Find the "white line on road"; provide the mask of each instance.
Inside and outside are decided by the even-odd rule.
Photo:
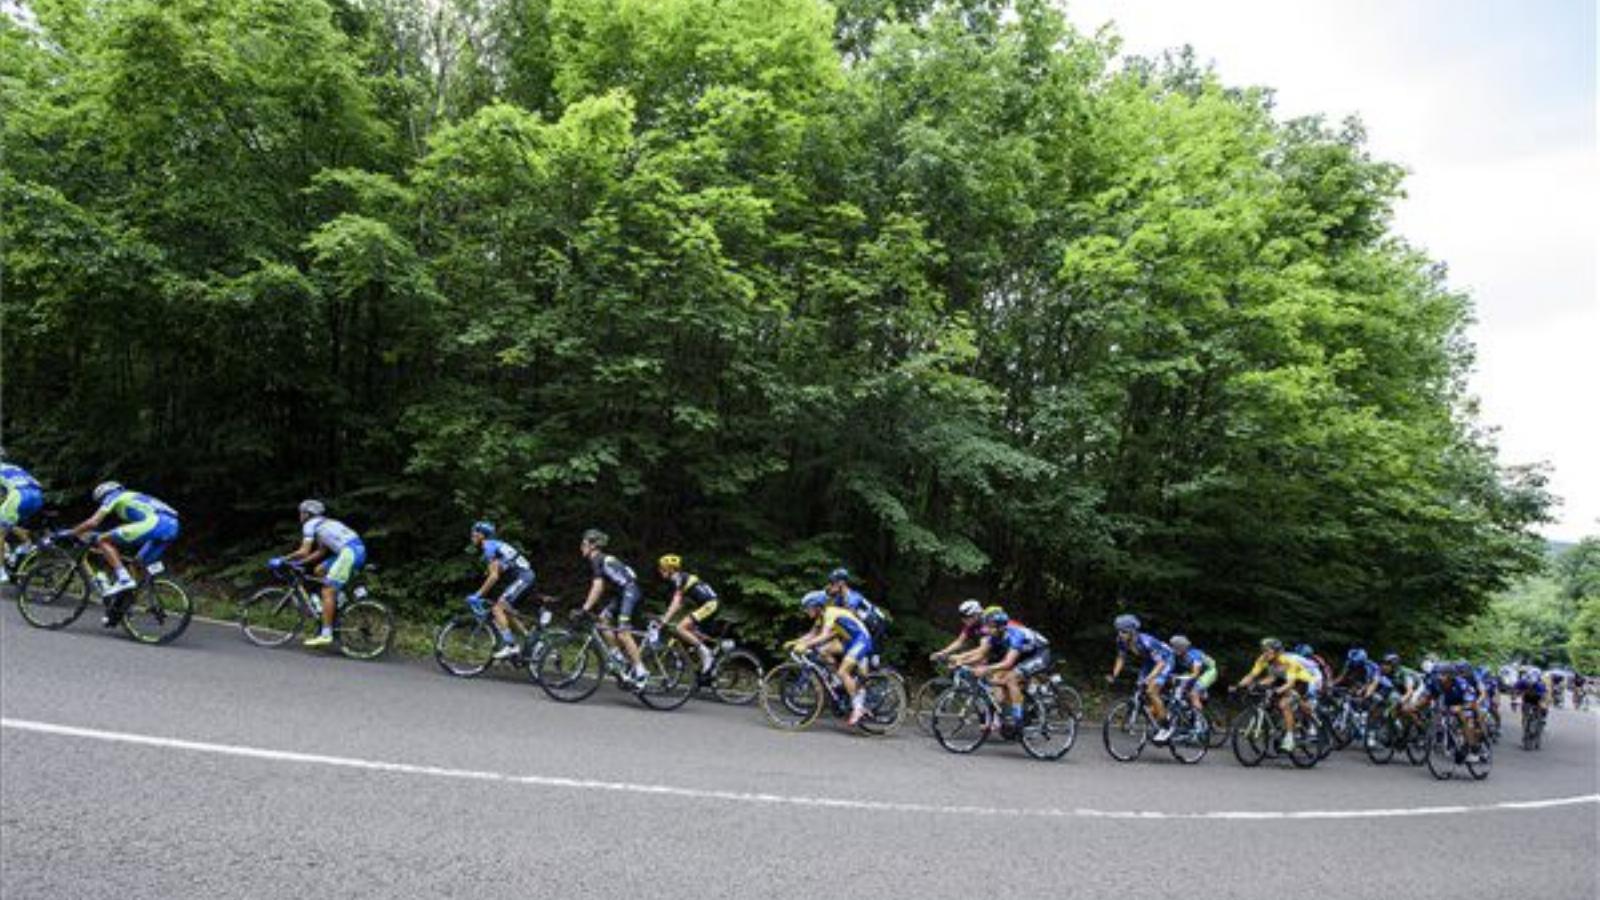
[[[1486,804],[1380,809],[1336,810],[1171,812],[1073,808],[1018,808],[931,804],[743,792],[536,775],[519,775],[277,750],[111,731],[0,717],[0,728],[52,735],[281,762],[328,766],[377,772],[569,789],[662,796],[706,801],[867,811],[1020,818],[1082,818],[1139,820],[1169,820],[1282,821],[1436,816],[1497,811],[1541,809],[1600,802],[1600,794]]]

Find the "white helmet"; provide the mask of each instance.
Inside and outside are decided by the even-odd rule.
[[[964,618],[972,618],[981,615],[982,611],[982,605],[976,599],[967,599],[960,604],[958,608],[959,615]]]
[[[120,483],[113,481],[107,481],[101,483],[94,488],[92,495],[95,502],[103,502],[105,498],[114,493],[123,489]]]
[[[307,499],[300,503],[298,508],[300,515],[311,516],[318,516],[325,514],[325,506],[321,501],[314,499]]]

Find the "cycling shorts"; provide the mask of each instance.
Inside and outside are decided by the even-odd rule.
[[[1016,673],[1024,678],[1030,678],[1046,670],[1052,661],[1051,653],[1048,648],[1041,648],[1021,658],[1014,667]]]
[[[349,581],[366,563],[366,553],[363,544],[359,541],[351,541],[345,545],[328,565],[325,580],[335,588],[343,588]]]
[[[615,617],[618,625],[625,625],[630,624],[634,613],[642,600],[642,591],[636,583],[630,583],[621,589],[620,593],[614,596],[607,604],[601,614],[603,618],[610,619]]]
[[[848,643],[844,645],[843,658],[860,662],[870,656],[872,652],[872,641],[869,635],[865,633],[861,633],[850,638]]]
[[[1157,666],[1152,662],[1146,664],[1141,670],[1139,677],[1140,683],[1146,683],[1152,680],[1151,675]],[[1160,676],[1153,679],[1154,683],[1157,687],[1165,687],[1171,674],[1170,667],[1164,670]]]
[[[715,615],[719,608],[719,601],[714,599],[707,602],[698,607],[689,614],[689,618],[698,624],[703,623]]]
[[[515,576],[498,596],[497,602],[504,603],[508,606],[515,606],[516,602],[535,584],[535,572],[530,568],[511,568],[504,571]]]
[[[42,492],[35,488],[20,488],[12,487],[7,490],[5,500],[0,503],[0,528],[12,528],[31,518],[43,505],[44,498]]]
[[[124,524],[108,532],[109,536],[125,546],[138,548],[135,558],[143,566],[158,561],[179,533],[179,521],[175,518],[162,513],[140,521]]]

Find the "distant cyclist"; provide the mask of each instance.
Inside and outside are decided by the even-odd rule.
[[[888,615],[852,586],[850,571],[841,567],[830,572],[825,590],[832,603],[849,610],[867,627],[876,648],[882,649],[887,638]]]
[[[1334,684],[1346,684],[1356,700],[1364,704],[1381,691],[1387,692],[1392,686],[1379,665],[1372,661],[1363,647],[1353,647],[1347,651],[1345,668]]]
[[[616,557],[603,552],[609,541],[608,535],[597,529],[588,529],[582,536],[580,551],[591,567],[591,587],[581,610],[587,614],[606,597],[610,597],[600,614],[600,620],[608,626],[615,618],[616,628],[602,628],[602,637],[614,652],[620,646],[632,668],[626,677],[635,688],[643,686],[649,676],[642,663],[640,649],[630,630],[633,617],[642,600],[642,592],[633,569]]]
[[[958,607],[958,614],[961,618],[962,626],[955,639],[944,647],[930,655],[930,661],[937,663],[950,658],[966,649],[971,649],[982,642],[985,632],[982,605],[976,599],[966,599]]]
[[[801,607],[813,622],[813,628],[805,635],[786,644],[802,654],[815,649],[833,666],[850,700],[852,710],[847,723],[855,727],[865,715],[865,696],[856,673],[863,669],[874,648],[870,633],[864,624],[847,608],[830,603],[825,591],[812,591],[802,598]]]
[[[1140,632],[1140,620],[1131,614],[1121,614],[1114,619],[1117,653],[1112,671],[1107,678],[1107,683],[1114,683],[1130,657],[1140,664],[1139,683],[1144,687],[1153,717],[1159,724],[1159,729],[1152,739],[1159,743],[1170,738],[1172,730],[1162,696],[1162,691],[1172,670],[1174,660],[1172,648],[1152,635]]]
[[[479,521],[471,527],[471,542],[480,550],[488,571],[479,589],[467,598],[469,605],[476,611],[480,611],[490,590],[503,579],[509,580],[490,609],[500,640],[500,646],[493,655],[495,659],[507,659],[515,656],[520,650],[516,637],[510,626],[509,613],[514,609],[516,602],[535,585],[535,572],[528,558],[513,545],[496,537],[496,527],[488,521]]]
[[[1479,716],[1481,706],[1480,696],[1474,683],[1474,674],[1472,665],[1462,662],[1446,663],[1439,667],[1441,692],[1436,698],[1441,708],[1460,722],[1465,736],[1465,747],[1457,749],[1456,763],[1465,762],[1469,756],[1476,759],[1479,753],[1480,739]]]
[[[681,556],[669,554],[658,558],[658,573],[672,585],[673,593],[667,610],[662,620],[667,626],[672,627],[672,621],[684,607],[693,604],[693,608],[675,626],[674,631],[682,640],[696,649],[700,658],[700,674],[704,676],[710,673],[714,658],[700,627],[716,615],[720,607],[718,595],[711,585],[696,575],[683,570],[683,562]]]
[[[1305,643],[1300,643],[1293,648],[1292,653],[1310,663],[1320,677],[1323,684],[1331,685],[1335,683],[1335,674],[1331,665],[1322,655],[1318,654],[1312,645]]]
[[[1012,726],[1021,727],[1024,712],[1023,699],[1025,681],[1049,668],[1051,660],[1049,642],[1044,636],[1018,622],[1012,622],[1004,609],[997,608],[983,614],[987,632],[979,652],[986,654],[986,659],[973,666],[973,674],[987,678],[1000,689],[1007,718]]]
[[[1305,706],[1306,715],[1312,715],[1317,697],[1322,686],[1321,675],[1315,669],[1315,664],[1303,657],[1286,652],[1281,641],[1271,637],[1261,640],[1262,651],[1253,667],[1235,688],[1245,688],[1259,681],[1269,680],[1274,683],[1273,689],[1283,721],[1285,731],[1281,749],[1291,753],[1296,747],[1294,736],[1297,707]]]
[[[1193,645],[1185,635],[1179,634],[1173,636],[1168,643],[1174,655],[1174,674],[1177,680],[1176,699],[1181,702],[1187,702],[1196,713],[1200,727],[1203,733],[1209,726],[1203,712],[1209,689],[1214,683],[1219,672],[1214,659]]]
[[[7,538],[15,531],[21,542],[15,550],[15,558],[20,559],[32,550],[31,536],[22,526],[42,508],[44,499],[41,485],[28,471],[6,460],[5,450],[0,447],[0,552],[5,552]],[[8,580],[7,567],[0,564],[0,584]]]
[[[325,647],[332,643],[339,593],[366,564],[367,553],[360,535],[343,522],[327,516],[325,504],[319,500],[308,499],[299,503],[298,512],[301,525],[301,542],[288,556],[269,560],[269,567],[312,565],[321,580],[321,626],[317,634],[309,636],[302,643],[307,648]]]
[[[118,545],[134,551],[134,561],[146,568],[159,560],[180,532],[179,514],[169,505],[149,495],[129,490],[113,480],[95,486],[92,495],[99,508],[89,517],[70,530],[80,539],[97,528],[108,516],[115,515],[124,523],[99,535],[96,546],[114,570],[115,581],[104,593],[108,599],[131,590],[136,586],[118,549]],[[115,602],[108,605],[102,624],[110,628],[120,622],[123,604]]]

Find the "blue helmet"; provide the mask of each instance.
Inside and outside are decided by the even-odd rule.
[[[1347,654],[1347,660],[1352,663],[1363,663],[1367,661],[1368,656],[1365,650],[1359,647],[1354,647],[1349,650]]]
[[[993,627],[1001,627],[1009,624],[1009,614],[1003,609],[997,607],[991,609],[985,613],[984,618],[985,623]]]
[[[811,591],[804,595],[801,600],[801,606],[805,609],[811,609],[820,608],[826,605],[828,599],[826,593],[822,591]]]
[[[1114,629],[1120,632],[1137,631],[1140,627],[1140,621],[1136,616],[1129,614],[1123,614],[1118,616],[1114,620]]]
[[[496,532],[494,525],[487,521],[479,521],[474,523],[471,529],[473,533],[480,534],[487,538],[493,538]]]
[[[843,567],[839,567],[830,572],[827,580],[831,583],[843,582],[848,583],[851,578],[849,571]]]
[[[1302,643],[1295,646],[1293,650],[1294,654],[1299,656],[1308,657],[1313,656],[1315,652],[1312,646],[1306,643]]]

